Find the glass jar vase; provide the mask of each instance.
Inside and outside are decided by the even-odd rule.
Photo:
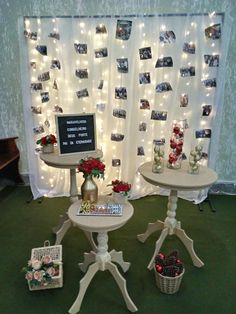
[[[164,164],[165,146],[165,139],[162,139],[158,140],[153,140],[153,159],[152,172],[155,173],[162,173],[164,170]]]
[[[200,165],[200,161],[202,156],[202,149],[203,149],[201,145],[197,145],[190,151],[189,162],[189,173],[192,174],[198,174],[199,172]]]
[[[170,140],[170,150],[167,163],[167,167],[173,169],[177,169],[181,168],[182,156],[183,145],[184,139],[184,129],[181,123],[179,122],[175,122],[173,125],[172,130],[172,134]]]

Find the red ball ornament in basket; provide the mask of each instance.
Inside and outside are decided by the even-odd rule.
[[[155,258],[155,268],[157,272],[164,276],[173,277],[179,276],[183,271],[184,267],[182,262],[178,257],[178,252],[176,251],[174,251],[169,254],[170,255],[165,256],[163,253],[159,253]]]
[[[171,139],[170,140],[170,148],[171,150],[168,157],[167,167],[175,169],[177,169],[181,167],[182,155],[183,146],[184,134],[183,128],[180,123],[175,123],[173,126]]]
[[[155,258],[155,263],[154,265],[155,269],[155,273],[156,283],[161,292],[165,293],[170,294],[176,293],[179,289],[184,273],[185,272],[183,264],[179,258],[178,259],[178,255],[177,251],[173,251],[173,252],[166,256],[162,253],[159,253]]]

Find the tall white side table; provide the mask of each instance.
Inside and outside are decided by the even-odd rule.
[[[118,263],[125,273],[129,269],[130,263],[123,261],[123,253],[113,250],[108,253],[108,232],[121,228],[132,216],[134,211],[133,206],[129,203],[123,204],[123,215],[118,217],[106,216],[80,216],[76,215],[81,203],[81,199],[75,203],[71,205],[68,211],[68,215],[73,224],[83,230],[90,233],[94,232],[98,232],[97,238],[98,244],[96,252],[92,251],[89,253],[84,253],[84,262],[79,264],[81,270],[87,274],[80,280],[80,288],[79,293],[75,301],[69,310],[69,314],[74,314],[79,312],[83,298],[90,283],[97,271],[103,271],[108,270],[115,280],[121,292],[127,307],[132,312],[137,311],[137,308],[129,296],[126,286],[126,280],[123,278],[114,262]]]
[[[76,180],[76,169],[81,159],[84,159],[88,157],[101,158],[103,155],[102,151],[98,149],[93,152],[83,152],[75,154],[67,155],[59,155],[56,147],[54,151],[55,152],[46,154],[40,153],[40,157],[47,165],[55,168],[68,169],[70,170],[70,199],[71,203],[78,201],[78,192]],[[62,218],[60,224],[52,229],[56,236],[56,240],[55,245],[60,244],[64,236],[70,227],[71,226],[71,222],[67,215],[66,213]],[[93,248],[96,247],[92,237],[92,233],[85,232],[86,237],[88,238]]]
[[[166,166],[163,173],[152,173],[152,162],[147,162],[140,166],[138,170],[145,180],[150,183],[170,190],[168,201],[167,216],[164,222],[158,220],[153,223],[149,223],[147,229],[144,233],[137,236],[139,241],[144,242],[152,234],[156,231],[162,230],[160,237],[156,242],[155,250],[147,269],[152,269],[154,265],[154,260],[160,249],[167,235],[176,235],[182,242],[186,248],[193,262],[196,267],[202,267],[204,264],[196,254],[193,247],[193,240],[189,238],[185,232],[181,227],[181,222],[176,220],[176,215],[178,196],[178,191],[191,191],[204,189],[212,185],[217,179],[217,175],[215,171],[205,166],[201,166],[199,174],[192,174],[188,173],[188,161],[183,161],[180,169],[169,169]]]

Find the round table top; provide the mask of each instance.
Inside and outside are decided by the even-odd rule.
[[[121,227],[133,216],[134,210],[132,205],[128,202],[124,204],[122,204],[123,208],[123,215],[121,216],[82,216],[76,215],[77,212],[81,204],[82,200],[78,200],[78,201],[74,203],[70,206],[68,211],[68,215],[71,221],[81,229],[85,231],[94,232],[106,232],[111,231],[117,229]],[[99,201],[103,199],[100,196]]]
[[[182,161],[181,168],[179,169],[170,169],[165,166],[163,173],[153,173],[152,168],[153,162],[147,162],[140,166],[138,170],[145,180],[150,183],[164,188],[183,191],[190,190],[199,190],[210,186],[218,179],[217,173],[213,170],[205,166],[200,166],[199,174],[192,174],[188,173],[188,161]]]
[[[60,155],[58,154],[58,150],[56,147],[53,153],[41,153],[40,156],[41,160],[43,160],[47,165],[58,168],[71,169],[76,168],[78,165],[81,159],[83,159],[89,157],[97,158],[101,158],[103,155],[102,151],[98,149],[96,151],[92,152],[80,152],[75,154],[67,155]]]

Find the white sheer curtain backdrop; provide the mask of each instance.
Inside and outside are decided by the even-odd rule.
[[[204,153],[210,156],[210,165],[213,169],[218,148],[218,126],[221,120],[221,106],[224,87],[224,68],[229,39],[230,21],[224,22],[224,14],[212,14],[170,14],[150,16],[52,17],[28,17],[19,19],[19,31],[21,58],[22,87],[24,103],[25,125],[27,136],[28,157],[31,189],[34,198],[46,195],[50,197],[69,195],[69,170],[62,170],[46,166],[40,159],[36,150],[36,140],[42,136],[56,131],[54,115],[60,106],[64,113],[96,113],[97,135],[98,148],[102,149],[106,166],[105,180],[98,182],[100,193],[109,193],[112,189],[106,185],[116,178],[130,182],[132,186],[132,199],[153,193],[166,194],[166,191],[145,182],[137,171],[138,167],[143,163],[152,160],[152,140],[164,137],[166,141],[165,149],[166,157],[168,156],[170,136],[173,120],[186,120],[189,127],[185,129],[184,144],[184,152],[188,159],[191,148],[198,143],[202,144]],[[130,37],[126,40],[116,39],[117,20],[124,20],[132,22]],[[207,196],[207,190],[179,193],[182,198],[199,202]],[[205,37],[205,28],[220,23],[221,39],[210,39]],[[42,82],[43,90],[36,92],[31,92],[30,85],[39,82],[38,76],[49,71],[50,79]],[[160,32],[173,31],[176,37],[175,41],[167,44],[159,41]],[[204,62],[204,55],[219,55],[219,67],[210,66]],[[155,67],[157,60],[164,57],[172,57],[173,67]],[[128,58],[128,73],[119,72],[117,68],[117,59]],[[212,138],[196,139],[195,130],[211,129]],[[163,121],[150,119],[153,110],[167,112],[167,119]],[[171,83],[172,91],[156,93],[156,85],[163,82]],[[121,87],[126,88],[128,99],[115,99],[115,89]],[[182,68],[195,67],[195,76],[180,77],[180,70]],[[151,48],[151,58],[140,59],[139,48]],[[217,88],[205,88],[203,80],[216,78]],[[150,83],[140,84],[139,73],[150,73]],[[73,44],[87,44],[87,53],[77,53]],[[95,50],[107,48],[108,56],[95,59]],[[184,43],[195,44],[195,53],[187,53],[183,51]],[[35,49],[37,45],[47,45],[47,56],[43,56]],[[188,106],[180,107],[180,98],[181,94],[188,94]],[[76,92],[87,88],[90,97],[78,98]],[[29,33],[37,31],[37,40],[24,37],[24,29]],[[213,107],[209,116],[202,116],[203,108],[206,104]],[[79,78],[74,74],[77,69],[88,73],[88,78]],[[118,116],[113,115],[113,109],[125,110],[126,118]],[[151,109],[140,109],[141,99],[148,100]],[[120,134],[125,137],[122,141],[111,140],[111,134]],[[51,69],[52,60],[59,60],[61,69]],[[96,27],[105,25],[106,33],[96,33]],[[44,132],[35,135],[33,129],[43,125]],[[43,103],[41,92],[48,93],[49,100]],[[41,114],[32,113],[32,107],[41,107]],[[48,37],[49,33],[59,33],[60,39]],[[82,181],[82,174],[77,174],[78,187]],[[146,131],[139,130],[142,123],[146,126]],[[56,79],[58,90],[52,87]],[[103,89],[97,88],[103,80]],[[208,159],[201,161],[206,164]]]

